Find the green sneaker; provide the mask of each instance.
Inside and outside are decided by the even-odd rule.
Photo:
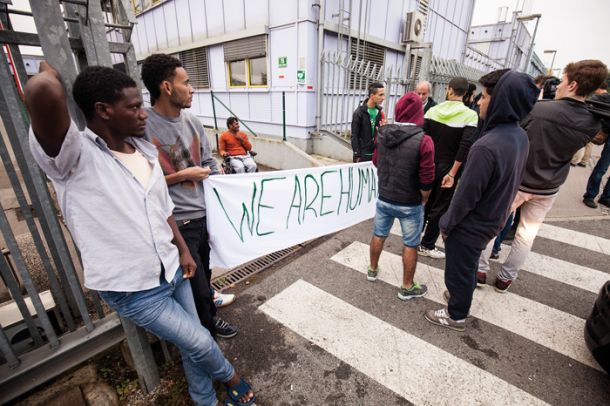
[[[408,289],[401,286],[398,293],[398,298],[402,300],[408,300],[413,298],[422,297],[426,295],[427,291],[427,286],[418,284],[417,282],[413,282],[412,287]]]
[[[370,281],[376,281],[379,270],[379,267],[373,270],[370,265],[369,267],[368,265],[367,276],[367,280]]]

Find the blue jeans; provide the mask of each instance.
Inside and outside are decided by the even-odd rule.
[[[607,141],[604,145],[601,155],[588,180],[586,192],[583,197],[585,198],[594,199],[599,192],[601,181],[607,170],[610,165],[610,141]],[[607,181],[603,191],[600,197],[600,200],[610,200],[610,181]]]
[[[234,375],[233,366],[228,362],[206,328],[202,326],[197,314],[189,281],[183,278],[183,270],[179,269],[171,283],[167,283],[164,277],[161,278],[161,285],[152,289],[135,292],[122,292],[100,291],[100,296],[121,316],[144,328],[159,337],[176,345],[181,351],[185,376],[188,383],[189,393],[195,404],[209,406],[218,404],[212,380],[227,381]]]
[[[399,219],[401,225],[403,244],[408,247],[416,247],[420,244],[421,238],[421,232],[423,225],[424,209],[423,205],[409,206],[403,206],[391,204],[378,199],[376,206],[376,212],[374,222],[374,235],[381,238],[387,237],[394,222],[395,218]]]

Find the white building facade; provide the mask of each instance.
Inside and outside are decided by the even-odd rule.
[[[534,51],[530,55],[530,50],[534,45],[532,35],[529,31],[526,22],[518,19],[518,14],[513,12],[513,21],[501,21],[493,24],[489,24],[471,27],[468,42],[469,47],[473,48],[486,55],[495,63],[502,67],[513,69],[528,73],[532,76],[545,73],[546,69],[538,56]]]
[[[306,139],[316,127],[316,116],[319,112],[319,88],[320,54],[325,50],[341,52],[396,71],[416,62],[404,57],[408,46],[417,47],[428,43],[434,56],[463,63],[468,59],[465,54],[475,0],[391,0],[383,1],[361,0],[132,0],[136,12],[137,26],[131,39],[134,44],[138,61],[154,53],[174,54],[181,59],[190,76],[195,89],[192,111],[207,126],[215,125],[211,92],[236,115],[258,134],[282,135],[283,112],[281,96],[285,96],[285,123],[289,137]],[[418,42],[404,40],[408,13],[420,12],[414,16],[423,16],[424,30]],[[224,127],[224,121],[231,113],[217,101],[215,107],[219,127]],[[358,106],[355,102],[347,108],[350,112]]]

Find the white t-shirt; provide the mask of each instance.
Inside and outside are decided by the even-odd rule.
[[[134,153],[129,154],[112,150],[111,152],[125,165],[143,187],[145,189],[147,188],[152,172],[152,167],[146,158],[136,149]]]

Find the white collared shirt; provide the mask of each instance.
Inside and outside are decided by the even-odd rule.
[[[54,158],[47,156],[30,129],[29,141],[32,154],[37,163],[52,180],[57,193],[59,203],[69,229],[81,253],[85,276],[85,287],[96,290],[131,292],[145,290],[159,286],[162,264],[165,269],[165,278],[168,282],[172,280],[179,265],[178,248],[172,243],[173,233],[167,221],[174,209],[158,159],[156,147],[144,140],[132,137],[127,140],[147,159],[153,169],[146,189],[130,171],[110,150],[103,139],[87,128],[81,133],[72,121],[59,154]]]

